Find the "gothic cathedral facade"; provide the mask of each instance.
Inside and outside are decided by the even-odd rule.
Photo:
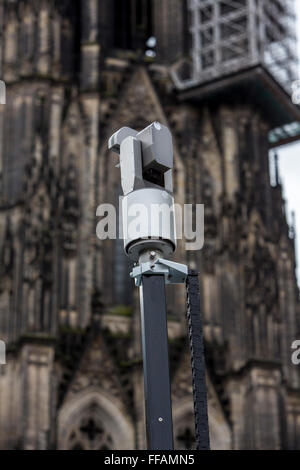
[[[175,163],[175,200],[181,204],[205,203],[205,245],[201,251],[187,251],[180,242],[175,259],[199,270],[206,351],[209,418],[212,449],[300,449],[300,369],[291,362],[291,345],[299,332],[299,293],[296,280],[294,235],[287,223],[280,181],[270,184],[268,135],[273,125],[263,106],[243,98],[241,92],[202,99],[178,92],[171,70],[189,75],[188,55],[191,42],[187,32],[189,15],[181,0],[0,0],[0,77],[7,85],[6,105],[0,106],[0,338],[7,344],[7,364],[0,367],[0,449],[145,449],[143,383],[140,337],[138,293],[129,276],[130,264],[123,253],[122,240],[99,240],[96,235],[97,207],[100,203],[117,204],[121,192],[116,158],[107,149],[107,140],[114,131],[125,125],[139,129],[156,120],[168,126],[173,134]],[[169,287],[168,292],[168,315],[175,449],[192,449],[194,444],[192,389],[186,326],[184,289]],[[156,51],[153,43],[145,44],[150,37],[156,37]]]

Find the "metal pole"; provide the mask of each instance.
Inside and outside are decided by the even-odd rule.
[[[166,310],[165,287],[165,279],[164,275],[159,275],[143,275],[140,290],[141,312],[141,323],[145,395],[146,425],[147,441],[149,450],[173,450],[173,435],[171,399],[169,367],[168,348],[168,339]]]

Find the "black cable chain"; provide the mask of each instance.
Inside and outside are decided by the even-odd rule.
[[[200,294],[198,276],[198,271],[189,270],[186,282],[187,292],[187,316],[191,356],[192,379],[195,421],[196,450],[210,450],[209,429],[208,422],[207,401],[205,372],[204,349],[203,338],[203,332],[200,309]]]

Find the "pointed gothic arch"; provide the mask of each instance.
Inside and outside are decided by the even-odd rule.
[[[191,396],[186,396],[173,404],[174,441],[176,450],[190,450],[195,449],[194,426],[194,411]],[[212,450],[231,450],[231,431],[228,424],[225,419],[224,416],[215,400],[212,398],[210,393],[208,393],[208,410],[209,422],[210,444]]]
[[[76,395],[65,403],[60,410],[58,417],[58,436],[57,447],[61,450],[81,449],[88,450],[130,450],[135,448],[134,429],[132,424],[128,417],[124,414],[122,405],[119,400],[112,396],[108,397],[106,393],[98,387],[91,387]]]

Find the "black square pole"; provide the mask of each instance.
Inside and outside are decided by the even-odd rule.
[[[173,450],[173,435],[170,382],[168,348],[168,338],[166,313],[165,280],[164,275],[159,275],[143,275],[140,291],[141,311],[141,323],[145,395],[146,423],[147,441],[149,450]]]

